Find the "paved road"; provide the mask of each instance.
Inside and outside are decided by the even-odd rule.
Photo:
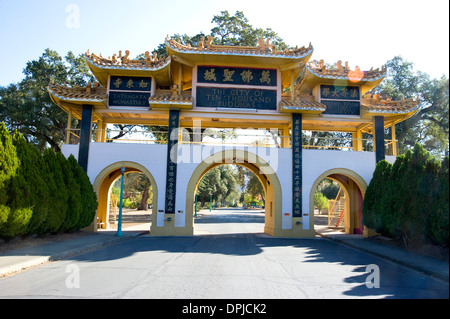
[[[152,237],[145,235],[96,251],[73,257],[72,259],[50,263],[28,270],[14,276],[0,279],[0,298],[167,298],[188,299],[195,298],[254,299],[285,298],[449,298],[448,283],[419,273],[389,261],[343,246],[325,238],[305,239],[290,239],[272,238],[257,230],[246,233],[240,231],[262,226],[257,213],[240,219],[254,222],[233,224],[223,222],[238,219],[240,212],[235,212],[224,217],[205,215],[196,219],[196,230],[203,235],[180,237]],[[367,270],[367,265],[375,265],[379,270],[380,288],[368,288],[365,281],[376,273]],[[213,233],[220,228],[222,233]]]

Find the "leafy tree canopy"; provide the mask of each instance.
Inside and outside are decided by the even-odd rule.
[[[425,149],[435,155],[441,155],[448,154],[449,148],[449,80],[444,76],[440,79],[431,79],[429,75],[420,71],[414,71],[414,64],[406,60],[400,56],[396,56],[386,64],[388,72],[387,76],[382,83],[373,90],[373,93],[377,93],[396,100],[411,98],[419,98],[420,102],[418,113],[404,122],[399,123],[396,127],[396,131],[400,153],[404,153],[408,150],[412,150],[416,143],[423,145]]]

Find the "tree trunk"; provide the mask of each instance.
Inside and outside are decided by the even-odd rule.
[[[148,186],[147,188],[145,188],[143,193],[142,196],[141,202],[139,206],[138,210],[147,210],[148,208],[149,190]]]

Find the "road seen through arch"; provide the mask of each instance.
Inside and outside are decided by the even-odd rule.
[[[264,233],[264,222],[265,216],[264,209],[254,208],[256,209],[245,209],[237,207],[239,208],[220,208],[211,210],[207,209],[201,210],[194,219],[194,235],[227,234],[263,233]]]

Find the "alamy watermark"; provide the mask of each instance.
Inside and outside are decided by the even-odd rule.
[[[193,144],[175,143],[170,150],[170,157],[171,161],[178,164],[182,163],[189,164],[193,163],[198,164],[202,162],[209,164],[242,164],[247,162],[258,165],[261,173],[266,173],[269,168],[276,172],[278,169],[279,154],[280,148],[276,147],[259,147],[255,145],[247,145],[238,142],[228,141],[224,144],[206,145],[201,142],[201,134],[194,134]],[[184,129],[174,129],[171,133],[171,139],[175,139]],[[241,156],[245,153],[245,159]],[[250,129],[247,131],[251,132],[254,131]],[[220,156],[216,155],[220,152]]]
[[[380,288],[380,270],[378,265],[374,264],[369,264],[366,268],[366,272],[370,274],[366,277],[365,286],[370,289],[375,288]]]
[[[78,5],[74,4],[69,4],[68,6],[67,4],[65,11],[67,15],[66,17],[65,24],[67,28],[72,29],[79,29],[80,27],[80,9]]]
[[[69,264],[66,268],[66,273],[70,274],[66,277],[66,279],[65,284],[68,289],[76,289],[80,288],[80,269],[78,265],[74,264]]]

